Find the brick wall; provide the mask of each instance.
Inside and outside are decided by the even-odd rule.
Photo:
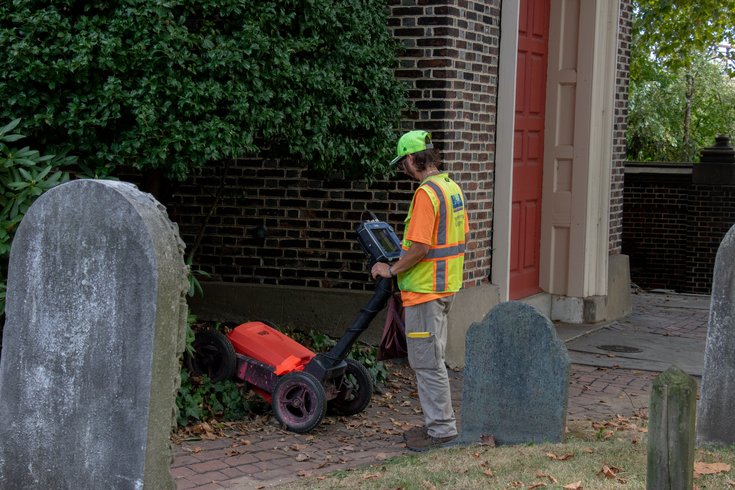
[[[614,110],[613,143],[610,203],[610,224],[609,249],[611,254],[617,254],[621,252],[622,245],[625,167],[626,147],[627,114],[629,83],[630,46],[632,22],[632,0],[622,0],[618,28],[617,71]]]
[[[681,164],[665,164],[651,165],[628,163],[625,178],[624,222],[622,251],[629,256],[632,282],[646,289],[659,288],[672,289],[680,292],[706,294],[711,293],[712,277],[717,250],[722,239],[735,221],[735,186],[692,184],[691,165]],[[672,169],[677,169],[679,173],[671,173]]]
[[[192,247],[206,222],[194,263],[217,281],[353,289],[370,289],[363,256],[356,243],[353,230],[368,209],[397,227],[399,234],[415,185],[402,176],[369,185],[363,181],[323,180],[294,164],[277,160],[253,159],[234,161],[218,167],[208,167],[179,187],[166,203],[172,219],[178,223],[185,242]],[[486,2],[429,1],[408,5],[392,0],[390,26],[397,40],[405,46],[396,75],[408,83],[416,112],[408,116],[402,129],[422,128],[432,132],[434,143],[441,150],[445,167],[465,190],[472,227],[466,258],[465,287],[472,287],[486,281],[490,273],[497,73],[498,61],[500,0]],[[220,204],[209,217],[212,204],[216,199]]]

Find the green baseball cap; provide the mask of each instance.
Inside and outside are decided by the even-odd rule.
[[[391,161],[391,165],[397,164],[400,161],[407,155],[434,148],[433,146],[430,133],[422,130],[415,130],[405,133],[399,140],[397,146],[397,156]]]

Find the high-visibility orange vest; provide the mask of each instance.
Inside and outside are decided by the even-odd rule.
[[[408,228],[413,211],[416,194],[425,191],[432,202],[437,223],[427,255],[410,269],[397,275],[400,290],[422,293],[458,292],[462,285],[465,242],[465,200],[460,187],[444,173],[428,177],[422,182],[412,201],[405,223],[405,231]],[[404,234],[402,248],[404,252],[410,248],[412,242],[406,239]]]

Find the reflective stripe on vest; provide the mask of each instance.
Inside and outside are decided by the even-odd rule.
[[[437,222],[436,226],[435,241],[424,258],[409,270],[399,274],[399,286],[401,290],[425,293],[456,292],[461,288],[463,272],[463,256],[465,249],[464,221],[465,217],[464,198],[458,185],[444,174],[440,174],[427,179],[420,185],[432,201]],[[412,201],[406,222],[406,230],[413,212],[414,202]],[[402,244],[404,252],[412,245],[405,237]]]

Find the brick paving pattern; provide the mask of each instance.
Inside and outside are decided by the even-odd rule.
[[[367,411],[352,417],[326,417],[320,426],[308,434],[299,435],[282,430],[274,424],[268,413],[252,421],[230,425],[211,440],[196,440],[176,443],[172,473],[179,489],[265,488],[295,480],[302,476],[331,472],[382,461],[395,456],[409,453],[402,440],[402,432],[423,422],[411,370],[404,363],[388,362],[389,380],[382,393],[376,393]],[[570,378],[568,420],[606,420],[618,415],[629,416],[647,409],[650,386],[658,372],[573,364]],[[692,297],[682,303],[676,295],[641,293],[633,296],[633,313],[625,319],[610,324],[609,328],[625,328],[664,335],[679,336],[705,340],[708,315],[708,302],[706,297]],[[454,406],[461,425],[462,371],[451,372]]]

